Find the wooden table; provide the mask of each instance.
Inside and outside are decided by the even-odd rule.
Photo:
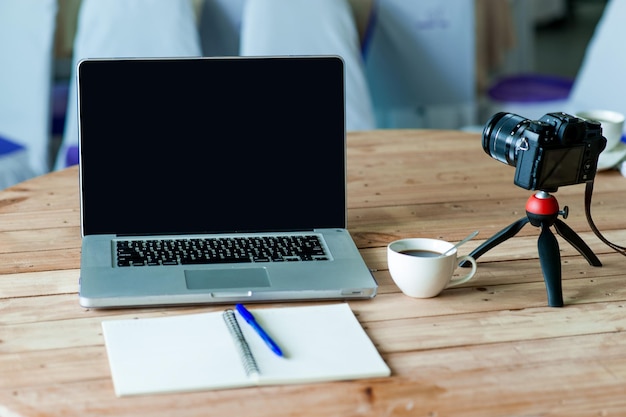
[[[626,416],[626,259],[608,248],[591,232],[584,216],[584,185],[562,187],[555,196],[571,210],[567,222],[586,241],[604,264],[601,268],[592,267],[560,237],[565,308],[549,308],[536,248],[539,229],[528,224],[518,235],[480,257],[476,278],[463,286],[446,290],[434,299],[412,299],[400,293],[387,272],[385,245],[402,237],[434,237],[456,242],[477,228],[481,234],[459,250],[464,255],[505,226],[525,215],[525,202],[532,193],[513,185],[514,169],[492,159],[482,151],[480,135],[449,131],[397,131],[356,132],[348,135],[349,228],[381,287],[375,300],[350,302],[351,307],[393,372],[391,378],[123,398],[114,395],[101,329],[102,319],[158,316],[217,310],[224,307],[125,309],[100,311],[80,308],[77,297],[80,249],[77,168],[72,168],[24,182],[0,193],[0,416],[269,416],[290,415],[341,416]],[[626,244],[626,180],[616,172],[603,172],[597,175],[592,214],[607,238],[621,245]]]

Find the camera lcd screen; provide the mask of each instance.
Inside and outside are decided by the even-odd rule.
[[[581,166],[582,158],[584,154],[585,147],[584,145],[572,147],[546,150],[543,154],[543,163],[538,173],[537,184],[537,189],[565,186],[579,183],[578,182]]]

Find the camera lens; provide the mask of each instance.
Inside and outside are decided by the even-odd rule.
[[[531,121],[521,116],[510,113],[501,112],[492,116],[487,122],[483,131],[482,144],[484,151],[496,160],[515,167],[517,162],[516,159],[517,149],[523,137],[522,133]]]

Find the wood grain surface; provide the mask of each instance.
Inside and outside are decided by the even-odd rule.
[[[555,194],[561,206],[569,206],[569,217],[564,221],[581,236],[602,261],[603,267],[592,267],[560,236],[564,308],[549,308],[537,252],[538,228],[528,225],[516,236],[481,256],[475,278],[432,299],[412,299],[400,293],[387,271],[386,244],[402,237],[430,237],[458,241],[474,230],[480,230],[478,237],[461,247],[460,254],[466,254],[502,228],[525,215],[525,203],[533,193],[513,185],[514,169],[484,154],[479,134],[432,130],[383,130],[347,134],[348,227],[379,284],[379,294],[373,300],[348,302],[393,372],[389,378],[289,386],[278,386],[124,398],[115,398],[100,323],[109,318],[149,317],[221,310],[223,306],[94,310],[78,306],[80,227],[78,169],[74,167],[35,178],[0,192],[0,416],[431,416],[625,416],[626,408],[626,259],[603,244],[591,231],[584,214],[584,185],[564,186]],[[592,209],[594,221],[607,238],[619,244],[626,244],[626,179],[614,170],[597,174]],[[258,304],[260,308],[287,304]]]

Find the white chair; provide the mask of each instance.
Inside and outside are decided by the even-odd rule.
[[[574,84],[565,109],[572,114],[581,111],[600,109],[612,110],[626,115],[626,80],[623,69],[626,65],[626,54],[623,43],[626,38],[626,27],[624,23],[626,16],[626,1],[620,0],[609,0],[606,5],[601,18],[589,43],[580,69],[576,76]],[[600,156],[598,166],[602,168],[608,168],[616,166],[626,158],[626,144],[621,144],[611,149],[607,149]]]
[[[46,172],[49,168],[48,156],[50,116],[50,94],[52,75],[53,43],[57,5],[56,0],[0,0],[0,55],[2,59],[0,66],[0,136],[16,143],[18,147],[5,154],[0,164],[0,175],[3,187]]]
[[[369,130],[375,128],[375,122],[372,104],[362,62],[359,37],[350,5],[344,0],[248,0],[244,7],[242,19],[240,54],[245,56],[274,55],[340,55],[345,62],[346,80],[346,130]]]
[[[27,150],[22,146],[12,141],[0,137],[0,190],[1,190],[18,183],[36,176],[30,167]]]
[[[73,64],[68,102],[68,107],[63,142],[57,157],[56,169],[65,168],[68,149],[76,149],[78,141],[76,76],[75,71],[77,62],[84,58],[121,57],[162,57],[201,56],[201,49],[193,6],[190,0],[83,0],[78,16],[77,30],[74,46]]]
[[[624,22],[626,18],[626,2],[622,0],[609,0],[606,5],[603,14],[587,47],[582,64],[576,76],[567,104],[568,110],[573,112],[598,108],[608,109],[626,114],[626,78],[624,74],[624,68],[626,68],[626,52],[624,48],[624,41],[626,37],[626,26]]]
[[[368,38],[364,42],[364,50],[366,75],[369,81],[378,126],[385,128],[421,127],[426,128],[456,128],[474,123],[476,116],[476,78],[474,0],[421,0],[417,1],[397,0],[376,0],[374,4]]]

